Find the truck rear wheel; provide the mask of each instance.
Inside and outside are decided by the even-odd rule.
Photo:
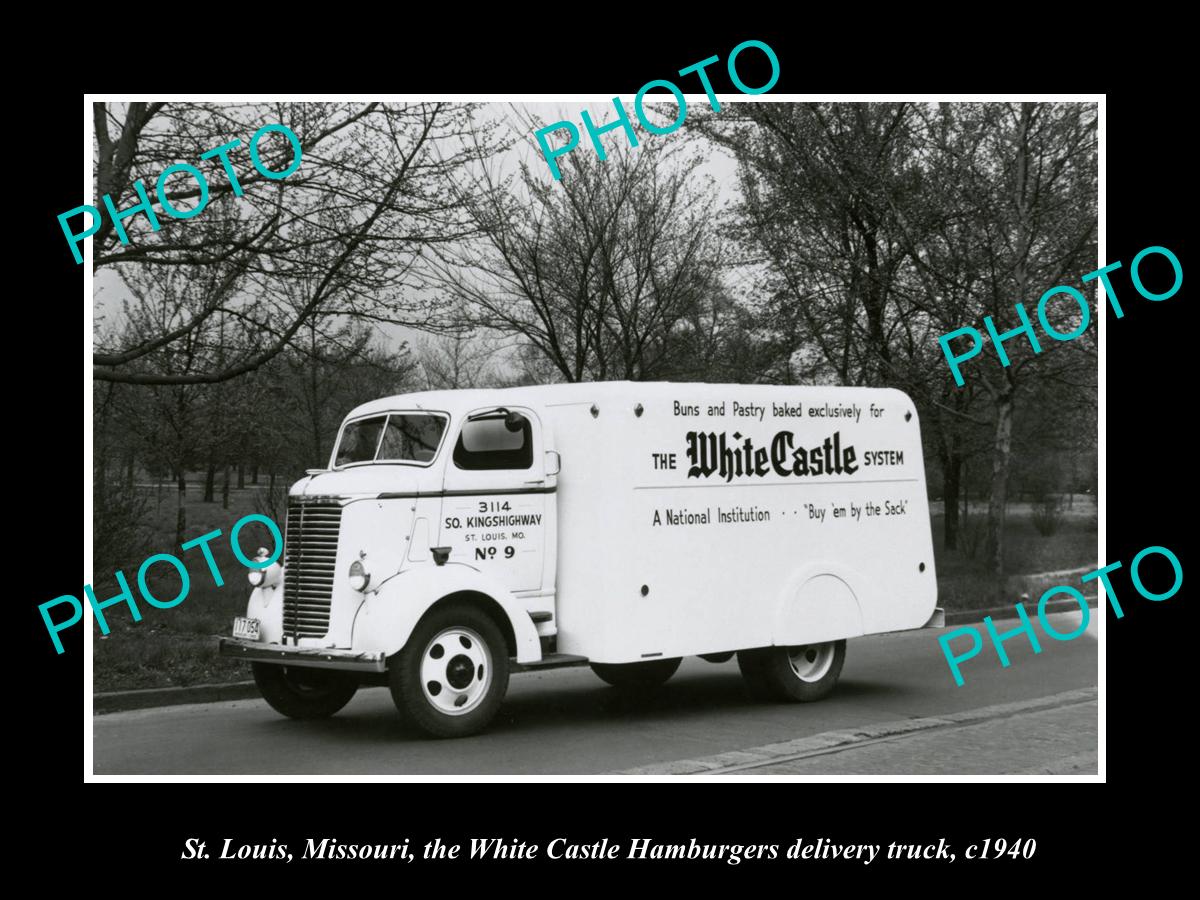
[[[426,733],[438,737],[462,737],[482,731],[498,712],[507,689],[509,675],[507,647],[502,634],[490,616],[474,606],[455,604],[440,608],[425,617],[413,631],[403,650],[393,658],[389,671],[390,690],[398,710]]]
[[[283,715],[297,719],[313,719],[330,717],[342,709],[357,692],[358,682],[353,673],[308,667],[292,667],[266,663],[252,663],[253,677],[261,694],[271,707]]]
[[[773,647],[755,651],[748,657],[751,673],[747,674],[746,666],[742,670],[752,691],[760,691],[775,699],[790,701],[808,702],[822,699],[830,693],[836,684],[844,663],[846,642],[843,640],[788,647]],[[743,656],[739,652],[739,665]]]
[[[676,671],[680,665],[681,658],[653,660],[624,664],[612,664],[590,663],[591,667],[595,674],[609,685],[623,689],[656,687],[666,682]]]

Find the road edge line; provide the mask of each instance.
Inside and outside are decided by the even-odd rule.
[[[720,753],[711,756],[662,762],[605,773],[616,775],[719,775],[808,755],[842,751],[881,740],[939,728],[960,727],[983,721],[1098,700],[1098,688],[1090,687],[1022,701],[993,705],[944,715],[896,720],[848,729],[838,729],[788,741]]]
[[[1006,606],[963,611],[947,612],[945,617],[947,626],[982,622],[984,618],[989,616],[996,620],[1017,618],[1016,603]],[[1052,614],[1076,610],[1080,608],[1077,601],[1069,599],[1049,601],[1046,605],[1045,610],[1046,614]],[[1095,609],[1098,605],[1098,597],[1094,595],[1085,597],[1090,609]]]
[[[95,715],[146,708],[194,704],[251,698],[260,696],[255,681],[241,681],[235,682],[93,693],[93,710]]]

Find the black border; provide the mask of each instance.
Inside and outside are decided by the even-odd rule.
[[[593,785],[572,783],[420,785],[81,785],[82,641],[78,630],[64,636],[66,654],[53,654],[35,604],[80,589],[74,546],[61,535],[62,510],[73,508],[82,478],[77,445],[64,440],[34,463],[21,458],[9,474],[34,526],[21,535],[29,549],[11,558],[29,631],[21,674],[29,708],[9,746],[25,745],[24,768],[32,768],[28,851],[60,861],[78,856],[89,871],[111,880],[158,871],[230,886],[252,875],[277,879],[282,869],[183,865],[176,860],[186,836],[256,840],[330,834],[344,841],[441,837],[446,841],[486,833],[535,840],[562,834],[584,839],[642,836],[722,842],[782,841],[799,811],[818,812],[822,835],[836,841],[969,841],[988,835],[1037,838],[1040,852],[1031,863],[970,868],[958,886],[1028,878],[1049,868],[1068,873],[1100,863],[1093,855],[1107,841],[1121,840],[1109,858],[1123,857],[1132,823],[1153,827],[1155,859],[1172,858],[1172,825],[1153,816],[1160,796],[1186,774],[1186,758],[1173,766],[1162,759],[1175,732],[1190,725],[1183,667],[1190,654],[1185,591],[1158,605],[1132,598],[1121,621],[1108,614],[1107,787],[1036,784],[886,784]],[[905,11],[888,16],[868,35],[844,24],[832,32],[818,19],[769,28],[725,26],[715,38],[647,32],[627,22],[619,35],[585,34],[565,23],[520,45],[481,33],[474,47],[413,30],[366,54],[331,41],[320,62],[297,67],[276,88],[291,92],[354,90],[475,92],[483,79],[488,93],[601,91],[629,95],[647,81],[755,36],[772,44],[783,70],[775,91],[1100,91],[1109,88],[1107,111],[1107,260],[1127,260],[1148,244],[1170,246],[1187,269],[1182,220],[1189,213],[1181,98],[1172,94],[1171,51],[1156,42],[1142,47],[1145,58],[1114,61],[1081,19],[1047,15],[1036,34],[987,28],[968,40],[928,33],[933,24]],[[1149,543],[1171,547],[1188,569],[1183,524],[1189,475],[1187,340],[1185,289],[1160,305],[1131,299],[1122,320],[1107,317],[1107,561],[1125,560]],[[20,379],[11,421],[39,421],[52,409],[72,408],[80,388],[57,358],[77,352],[80,330],[53,326],[73,316],[45,315],[61,305],[78,310],[81,269],[64,253],[55,215],[79,203],[81,94],[66,88],[37,103],[36,143],[45,177],[20,208],[33,234],[19,255],[19,317],[35,353],[54,349],[50,360],[16,362],[9,375]],[[241,90],[254,72],[210,69],[139,77],[181,91]],[[861,872],[868,877],[962,875],[930,864],[869,869],[843,865],[789,871],[799,885]],[[744,882],[759,866],[633,865],[634,875]],[[611,866],[559,867],[563,881],[495,882],[498,889],[593,885]],[[126,72],[88,76],[93,90],[121,90]],[[351,890],[362,867],[322,866]],[[1132,594],[1126,577],[1113,579],[1122,599]],[[1145,84],[1130,84],[1128,73],[1141,71]],[[524,877],[536,864],[515,862]],[[474,867],[485,879],[497,866]]]

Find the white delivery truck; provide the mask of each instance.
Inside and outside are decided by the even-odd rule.
[[[330,716],[344,706],[361,684],[387,684],[401,713],[434,736],[477,733],[497,714],[513,671],[586,664],[612,686],[648,688],[668,680],[685,656],[737,663],[752,693],[787,700],[812,701],[828,694],[841,672],[848,637],[941,625],[919,426],[912,400],[892,389],[605,382],[488,390],[435,391],[390,397],[361,405],[344,419],[327,469],[313,470],[290,489],[282,561],[249,573],[254,591],[220,652],[250,661],[262,695],[279,713],[298,718]]]

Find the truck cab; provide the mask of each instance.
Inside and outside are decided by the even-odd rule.
[[[342,423],[327,468],[311,471],[289,491],[282,563],[251,574],[254,585],[245,617],[235,622],[234,639],[222,641],[221,653],[249,660],[266,699],[287,715],[306,717],[330,714],[348,701],[359,684],[389,681],[403,699],[414,694],[418,724],[435,733],[466,733],[494,695],[502,696],[511,657],[519,666],[583,661],[554,655],[555,497],[559,460],[535,405],[486,403],[486,392],[455,391],[375,400],[351,412]],[[400,655],[421,623],[426,652],[406,685],[397,685]],[[432,626],[443,619],[460,623],[446,629]]]

